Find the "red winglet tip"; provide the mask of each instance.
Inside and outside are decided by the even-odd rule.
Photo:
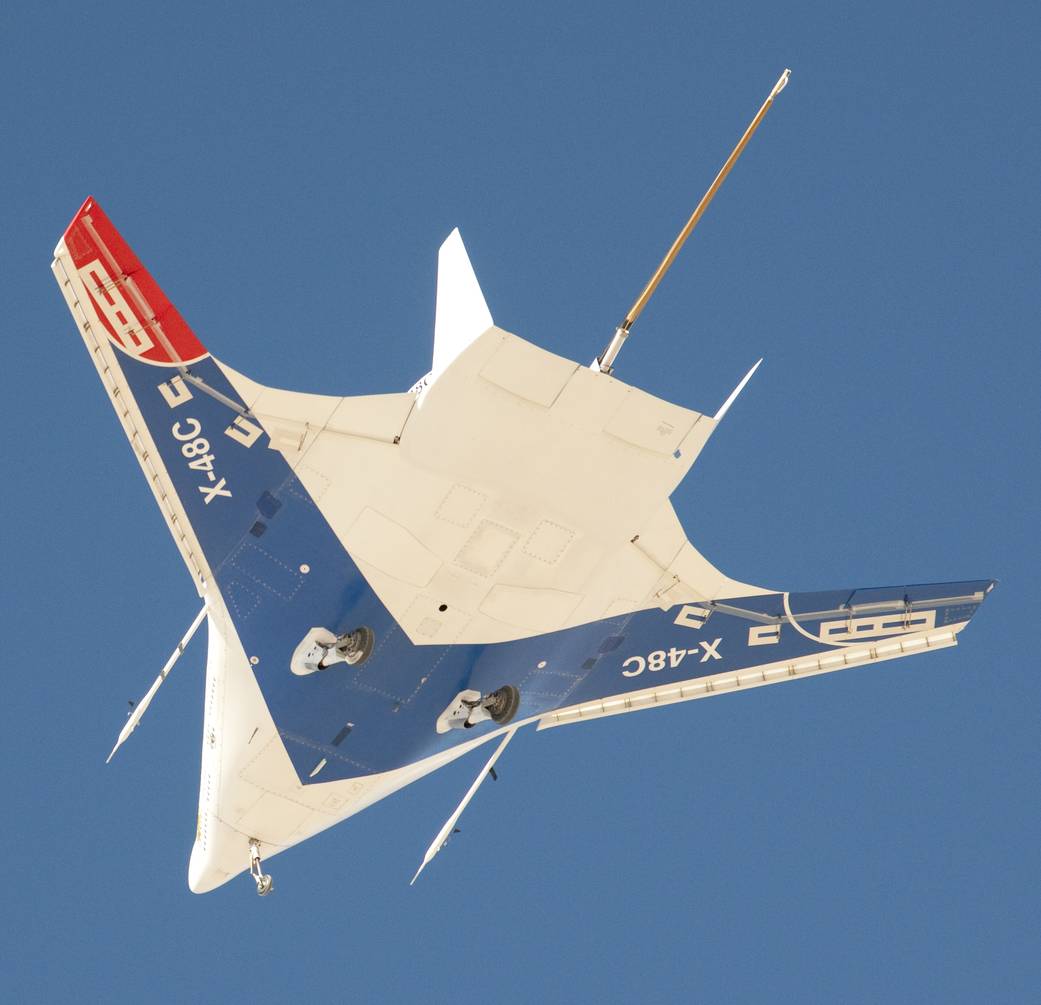
[[[207,351],[93,197],[88,195],[64,232],[62,241],[75,269],[95,285],[93,293],[89,283],[86,292],[100,323],[114,344],[128,354],[146,362],[162,366],[178,366],[207,356]],[[98,274],[106,281],[99,286]]]

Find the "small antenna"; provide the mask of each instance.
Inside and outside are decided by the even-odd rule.
[[[763,104],[699,203],[647,284],[618,327],[611,341],[594,363],[593,368],[607,374],[612,374],[615,360],[633,324],[639,316],[681,249],[768,111],[774,100],[787,84],[790,76],[790,69],[785,69]]]

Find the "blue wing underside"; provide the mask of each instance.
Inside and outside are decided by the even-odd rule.
[[[828,650],[841,640],[815,641],[821,625],[877,614],[902,618],[930,604],[936,626],[968,620],[989,588],[988,581],[858,591],[756,596],[700,607],[684,618],[680,608],[651,609],[520,640],[484,645],[415,646],[377,597],[279,451],[269,449],[263,432],[247,447],[237,438],[222,435],[237,417],[222,398],[243,404],[212,358],[193,364],[190,371],[218,394],[197,393],[173,410],[160,390],[156,368],[126,357],[120,361],[212,570],[272,716],[301,781],[307,785],[317,762],[325,760],[318,782],[396,769],[476,736],[471,730],[438,735],[433,727],[437,717],[460,691],[471,687],[484,693],[512,683],[522,692],[518,720],[596,698],[638,690],[667,679],[682,680]],[[289,673],[290,654],[314,624],[345,632],[362,624],[372,627],[377,640],[373,654],[360,668],[342,667],[302,678]],[[188,419],[195,420],[210,449],[214,475],[224,479],[227,495],[207,496],[209,473],[191,467],[173,430],[177,421],[183,434]],[[777,640],[750,645],[750,628],[767,638],[776,624]],[[788,620],[788,613],[805,629],[802,633]]]

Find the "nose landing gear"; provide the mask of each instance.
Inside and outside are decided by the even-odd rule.
[[[250,859],[250,873],[255,881],[258,896],[267,896],[273,889],[273,880],[271,876],[262,872],[260,852],[260,842],[252,837],[249,841]]]

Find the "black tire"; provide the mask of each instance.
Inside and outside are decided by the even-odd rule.
[[[487,707],[493,721],[501,725],[509,723],[514,717],[519,707],[520,701],[520,692],[514,685],[506,685],[488,696],[493,700]]]
[[[369,657],[373,651],[375,639],[374,633],[368,626],[362,626],[353,633],[356,637],[355,650],[345,657],[348,665],[356,667],[364,663]]]

